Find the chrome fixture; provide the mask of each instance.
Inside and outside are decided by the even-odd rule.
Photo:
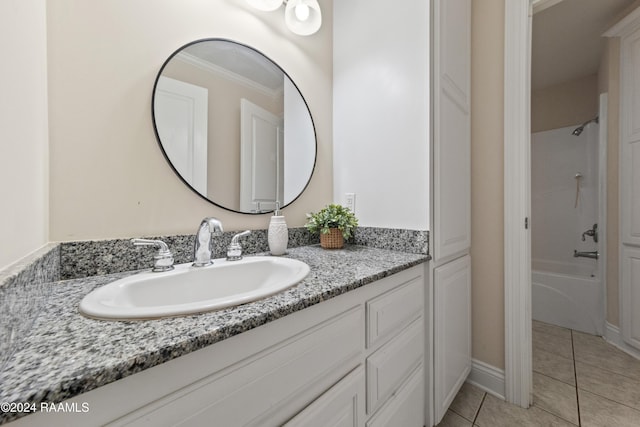
[[[285,12],[285,23],[289,30],[296,34],[306,36],[316,33],[320,28],[322,23],[322,19],[320,7],[317,0],[245,0],[253,7],[262,11],[275,11],[286,3]]]
[[[227,258],[226,256],[227,261],[235,261],[243,259],[242,253],[243,249],[239,242],[239,238],[249,235],[251,233],[250,229],[245,231],[234,235],[230,244],[227,249]]]
[[[194,248],[194,261],[192,265],[195,267],[203,267],[212,264],[212,252],[211,248],[212,234],[216,232],[222,233],[223,231],[222,223],[217,219],[212,217],[208,217],[203,219],[196,233]]]
[[[158,253],[154,257],[154,266],[152,269],[153,272],[161,272],[173,270],[174,258],[166,243],[160,240],[140,239],[132,239],[130,242],[137,246],[154,246],[158,248]]]
[[[581,257],[586,258],[596,259],[596,261],[599,257],[599,253],[598,251],[580,252],[576,251],[578,250],[574,250],[574,257],[577,258]]]
[[[591,236],[596,244],[598,241],[598,225],[594,224],[592,228],[582,233],[582,241],[586,241],[586,236]]]
[[[584,131],[584,127],[592,122],[599,123],[599,116],[597,116],[593,119],[589,120],[578,127],[572,132],[572,135],[577,136],[578,136]]]

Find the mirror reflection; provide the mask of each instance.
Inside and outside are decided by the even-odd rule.
[[[291,203],[304,191],[312,175],[316,156],[316,141],[314,125],[307,105],[296,86],[280,67],[261,53],[250,47],[231,41],[219,39],[195,41],[179,49],[164,64],[157,78],[153,95],[153,119],[157,138],[165,156],[175,171],[188,186],[212,203],[229,210],[245,213],[268,212]]]

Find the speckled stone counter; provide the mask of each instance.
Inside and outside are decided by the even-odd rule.
[[[40,310],[31,327],[20,336],[12,356],[0,373],[0,402],[59,402],[228,338],[385,277],[428,260],[429,256],[353,245],[341,250],[324,250],[316,245],[291,248],[286,256],[306,262],[311,268],[309,275],[296,286],[272,297],[229,309],[189,316],[143,321],[105,321],[89,319],[79,314],[78,305],[81,299],[93,289],[132,273],[120,273],[43,284],[45,290],[31,295]],[[0,413],[0,424],[15,419],[20,414]]]

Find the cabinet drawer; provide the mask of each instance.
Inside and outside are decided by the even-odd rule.
[[[368,385],[367,396],[367,412],[371,414],[390,396],[396,391],[401,384],[422,361],[424,353],[424,333],[423,320],[421,316],[399,335],[387,343],[368,358],[366,362],[367,381]]]
[[[287,423],[284,427],[363,427],[365,420],[365,378],[364,369],[361,365],[354,370]]]
[[[383,427],[392,426],[415,427],[421,427],[425,425],[424,406],[424,372],[421,364],[410,376],[393,397],[366,423],[366,427]]]
[[[367,302],[367,346],[368,348],[378,345],[400,330],[421,314],[424,303],[423,295],[424,281],[423,275],[411,278],[403,284]]]
[[[322,392],[309,392],[318,389],[325,390],[357,366],[357,358],[363,348],[363,337],[364,311],[361,305],[351,309],[233,365],[144,407],[113,423],[113,425],[210,425],[213,419],[218,426],[272,426],[280,425],[307,405]]]

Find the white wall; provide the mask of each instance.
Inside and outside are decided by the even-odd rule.
[[[308,129],[313,129],[313,125],[307,112],[307,108],[294,85],[289,79],[284,78],[284,113],[285,119],[284,156],[284,203],[288,204],[303,191],[309,180],[309,171],[313,169],[315,157],[307,148],[315,144]]]
[[[538,132],[570,126],[576,123],[583,123],[595,117],[598,113],[598,74],[593,74],[580,78],[532,91],[531,96],[531,132]]]
[[[0,51],[2,55],[2,65],[0,69],[0,197],[2,207],[0,211],[0,269],[14,262],[45,244],[48,239],[48,157],[47,104],[46,7],[45,0],[1,0],[0,5]]]
[[[334,2],[334,87],[334,137],[333,150],[334,201],[344,203],[344,193],[356,193],[356,214],[361,225],[368,226],[425,230],[429,228],[429,127],[430,107],[429,82],[429,1],[404,1],[401,7],[395,2],[384,0],[350,0]]]

